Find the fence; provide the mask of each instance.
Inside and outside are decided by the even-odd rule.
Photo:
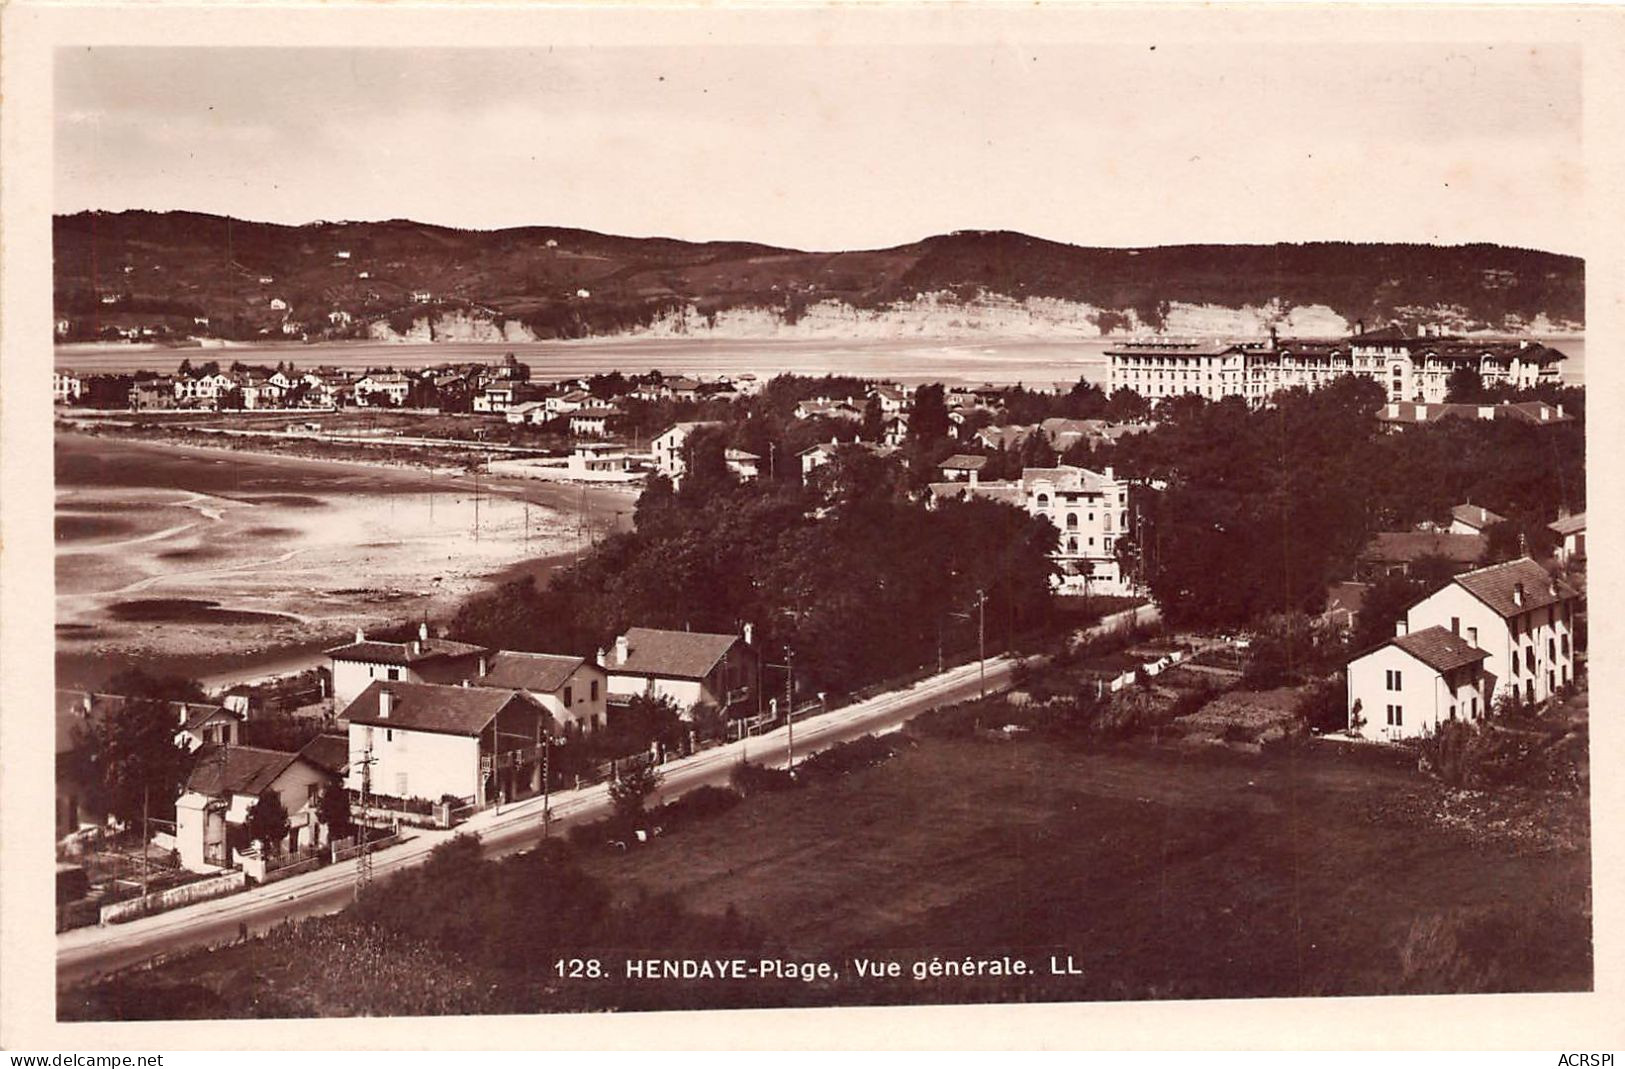
[[[239,870],[216,877],[101,907],[100,924],[117,923],[199,901],[220,897],[242,889],[246,886],[247,874]]]
[[[400,832],[396,831],[377,839],[369,839],[366,845],[367,852],[373,852],[398,843],[402,838]],[[353,844],[337,848],[332,853],[332,862],[335,864],[353,859],[361,854],[361,845]]]

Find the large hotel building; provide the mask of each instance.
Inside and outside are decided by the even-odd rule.
[[[1314,388],[1347,373],[1373,379],[1384,385],[1389,401],[1443,402],[1450,373],[1463,366],[1477,370],[1485,386],[1504,384],[1523,387],[1559,382],[1558,364],[1565,354],[1529,340],[1478,340],[1424,332],[1411,337],[1394,326],[1335,340],[1278,339],[1272,329],[1269,340],[1240,342],[1190,341],[1155,339],[1129,341],[1106,352],[1109,363],[1109,391],[1126,388],[1153,400],[1190,393],[1213,399],[1239,395],[1255,405],[1266,401],[1278,391],[1300,386]]]

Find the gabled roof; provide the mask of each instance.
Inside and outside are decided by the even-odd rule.
[[[612,673],[694,679],[703,679],[717,665],[740,640],[739,636],[635,627],[626,632],[627,658],[624,664],[616,663],[612,656],[607,670]]]
[[[551,693],[560,689],[585,662],[584,658],[572,656],[512,651],[499,651],[491,656],[487,675],[471,680],[476,686],[529,691],[535,693]]]
[[[364,640],[325,650],[330,658],[372,663],[406,666],[431,660],[469,656],[489,652],[486,647],[437,638],[414,642],[388,642]]]
[[[476,737],[509,702],[517,701],[545,716],[545,712],[533,700],[516,690],[469,686],[412,683],[374,680],[341,714],[348,722],[387,728]],[[380,715],[380,694],[385,691],[392,695],[390,712],[387,717]]]
[[[349,741],[347,735],[339,734],[322,734],[309,742],[299,752],[300,756],[321,768],[335,775],[340,775],[347,769],[350,762]]]
[[[220,746],[207,745],[197,751],[196,759],[186,785],[186,790],[214,797],[226,794],[258,795],[267,790],[284,771],[297,761],[303,760],[315,767],[320,768],[296,752],[272,750],[248,746]]]
[[[1580,532],[1586,530],[1586,515],[1584,511],[1567,516],[1562,517],[1548,525],[1549,529],[1563,536]]]
[[[727,448],[724,453],[725,460],[732,461],[758,461],[762,458],[756,454],[733,448]]]
[[[1326,612],[1344,612],[1352,614],[1358,613],[1363,605],[1364,598],[1371,588],[1371,584],[1352,581],[1332,583],[1328,589],[1326,607]]]
[[[1434,626],[1391,639],[1389,643],[1398,647],[1439,672],[1446,672],[1485,659],[1488,654],[1442,626]]]
[[[1453,580],[1502,616],[1509,617],[1577,597],[1577,592],[1567,584],[1550,576],[1543,567],[1530,558],[1524,557],[1516,560],[1479,569],[1456,576]],[[1518,598],[1518,588],[1521,584],[1522,590],[1521,605]]]
[[[676,431],[686,435],[699,428],[723,425],[720,421],[678,421],[663,431],[655,437],[663,437]]]
[[[181,730],[192,731],[200,728],[217,717],[236,720],[240,719],[237,715],[221,706],[204,703],[179,703],[186,717],[180,726]]]
[[[1498,523],[1505,522],[1506,518],[1479,506],[1465,504],[1452,507],[1451,514],[1454,520],[1481,530]]]

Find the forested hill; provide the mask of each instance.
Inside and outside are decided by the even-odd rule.
[[[282,226],[196,213],[84,212],[55,218],[55,291],[58,316],[76,338],[131,324],[237,337],[288,333],[417,336],[421,340],[515,340],[640,332],[756,336],[819,333],[1001,333],[1072,336],[1140,330],[1218,334],[1254,332],[1273,324],[1297,333],[1335,333],[1360,321],[1514,333],[1582,330],[1584,317],[1584,264],[1579,258],[1486,244],[1463,246],[1339,243],[1174,246],[1118,250],[1067,245],[1011,232],[956,232],[885,250],[809,252],[745,243],[622,237],[550,226],[474,232],[405,221]]]

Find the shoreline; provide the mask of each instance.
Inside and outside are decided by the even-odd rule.
[[[152,642],[109,635],[101,644],[70,640],[58,631],[53,645],[59,685],[97,685],[124,666],[139,665],[160,674],[179,674],[206,680],[212,689],[291,673],[322,663],[321,650],[342,642],[356,624],[310,619],[309,626],[277,632],[274,628],[233,631],[230,645],[212,640],[228,636],[218,630],[208,642],[188,644],[181,630]],[[437,594],[438,585],[411,599],[410,614],[443,625],[466,599],[526,573],[542,580],[581,557],[602,535],[629,526],[635,495],[622,488],[566,485],[502,476],[479,478],[480,493],[540,506],[561,517],[577,517],[594,536],[580,541],[549,538],[530,552],[468,569],[466,580]],[[89,434],[58,428],[58,437],[94,452],[100,438],[193,461],[241,461],[284,469],[295,483],[303,472],[310,473],[313,494],[343,493],[362,474],[379,485],[349,491],[358,494],[469,491],[475,486],[472,475],[417,464],[358,459],[313,458],[295,454],[105,433]],[[414,588],[380,577],[366,582],[377,594],[394,596]],[[109,488],[70,477],[58,490],[103,490]],[[370,611],[390,615],[389,598],[381,598]],[[233,496],[230,488],[194,490]]]

